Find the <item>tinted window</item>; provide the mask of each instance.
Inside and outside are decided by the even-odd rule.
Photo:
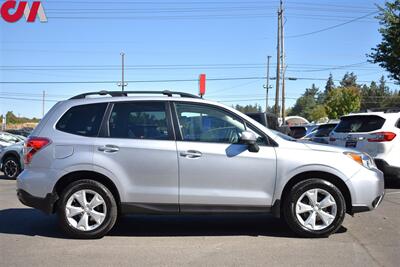
[[[264,123],[262,114],[245,114],[248,116],[261,124],[263,125],[266,123]]]
[[[170,139],[170,136],[167,125],[165,103],[161,102],[132,102],[128,103],[115,103],[109,119],[109,136],[115,138],[147,139],[164,140]]]
[[[327,125],[323,125],[319,126],[315,133],[315,137],[328,137],[331,131],[335,128],[336,124],[329,124]]]
[[[177,113],[182,137],[184,141],[199,141],[206,142],[229,143],[236,143],[239,141],[240,135],[245,129],[243,122],[230,115],[230,114],[220,109],[203,105],[187,104],[178,104],[176,106]]]
[[[345,133],[352,132],[368,132],[377,130],[381,129],[385,121],[385,119],[381,117],[372,115],[368,115],[366,116],[349,116],[341,118],[341,120],[338,126],[336,127],[335,132],[341,132]]]
[[[73,134],[84,136],[93,137],[98,135],[99,130],[100,126],[105,110],[107,106],[107,103],[101,103],[99,104],[90,104],[77,106],[73,107],[66,112],[57,123],[56,128],[61,131]]]
[[[304,137],[306,135],[307,131],[305,127],[290,127],[290,131],[289,135],[294,138],[297,139]]]
[[[271,115],[267,115],[267,124],[269,129],[277,130],[278,128],[278,120],[276,116]]]

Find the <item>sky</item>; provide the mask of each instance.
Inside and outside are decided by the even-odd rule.
[[[13,24],[0,19],[0,113],[11,111],[20,116],[42,117],[42,95],[45,90],[45,111],[49,110],[56,102],[87,91],[110,90],[121,90],[117,83],[121,80],[121,52],[125,53],[125,80],[129,81],[125,90],[171,90],[198,93],[198,77],[202,72],[207,75],[207,86],[205,98],[222,102],[228,105],[257,103],[265,107],[265,89],[267,66],[267,57],[271,56],[270,77],[276,77],[276,45],[278,0],[215,0],[114,0],[43,0],[42,4],[48,19],[47,23],[27,23],[24,18]],[[298,79],[286,81],[286,105],[290,107],[303,92],[314,82],[322,91],[331,72],[335,80],[340,80],[347,71],[353,71],[362,83],[368,83],[388,74],[378,66],[367,62],[366,54],[380,42],[379,23],[375,18],[376,4],[382,5],[384,1],[356,0],[285,0],[284,4],[285,10],[285,52],[287,67],[286,76]],[[274,101],[275,80],[270,80],[269,105]],[[399,88],[387,78],[389,87],[394,90]],[[164,80],[190,80],[186,81],[168,81]]]

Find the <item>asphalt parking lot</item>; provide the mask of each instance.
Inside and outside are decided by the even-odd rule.
[[[57,227],[55,216],[48,216],[20,204],[15,195],[15,181],[0,176],[0,266],[56,266],[110,265],[129,266],[160,265],[164,266],[181,265],[202,266],[206,265],[251,266],[272,266],[276,265],[317,266],[399,266],[400,258],[400,181],[388,181],[385,200],[378,209],[372,212],[357,214],[354,218],[347,216],[339,232],[326,239],[304,239],[295,237],[281,221],[269,216],[134,216],[122,218],[109,235],[99,240],[71,240],[61,235]]]

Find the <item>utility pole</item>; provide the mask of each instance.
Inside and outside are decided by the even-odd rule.
[[[270,67],[270,60],[271,56],[267,56],[267,76],[266,85],[265,90],[266,88],[266,105],[265,112],[269,111],[268,110],[269,91],[270,87],[269,82],[270,76],[269,78],[270,73],[269,75]]]
[[[124,52],[120,52],[122,53],[120,54],[122,59],[122,76],[121,83],[117,85],[121,86],[122,90],[123,93],[124,91],[124,87],[127,86],[127,83],[125,83],[124,78],[124,58],[125,54]]]
[[[44,117],[45,113],[45,91],[43,91],[42,100],[42,119]]]
[[[275,113],[278,118],[280,117],[279,106],[279,99],[280,75],[281,65],[280,67],[281,57],[280,51],[281,49],[281,43],[280,45],[281,37],[281,23],[282,5],[282,1],[280,1],[280,6],[278,10],[278,22],[277,41],[277,59],[276,78],[276,88],[275,101],[275,105],[274,109]]]
[[[281,18],[280,22],[281,26],[281,58],[282,82],[282,103],[281,107],[282,111],[281,110],[282,119],[282,123],[286,122],[285,121],[285,73],[286,69],[285,60],[285,56],[284,37],[284,10],[282,6],[282,0],[281,1]]]

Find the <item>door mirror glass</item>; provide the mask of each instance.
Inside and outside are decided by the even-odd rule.
[[[257,143],[257,138],[255,134],[253,132],[249,131],[244,131],[242,133],[241,132],[240,143],[245,144],[248,146],[248,150],[251,152],[257,152],[259,151],[259,147]]]

